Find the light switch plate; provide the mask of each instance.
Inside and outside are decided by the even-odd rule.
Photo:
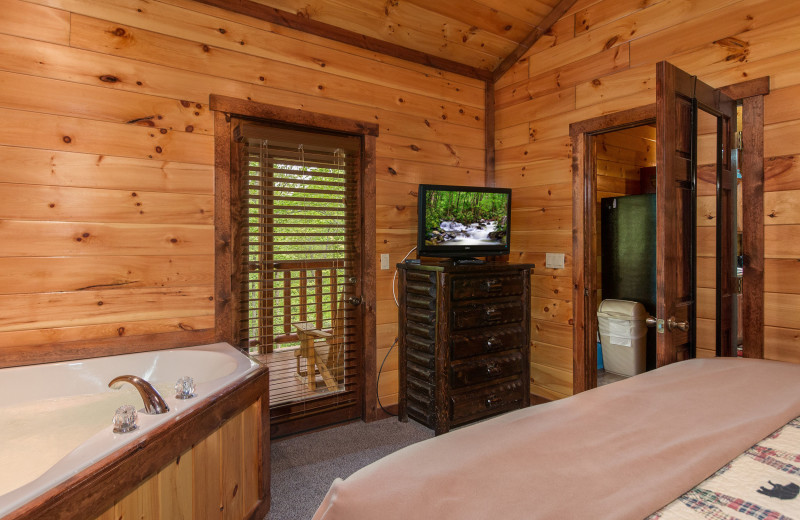
[[[546,253],[546,263],[545,267],[552,269],[563,269],[565,265],[565,253]]]
[[[382,254],[380,255],[381,259],[381,270],[388,270],[390,267],[389,263],[390,257],[389,259],[390,255],[388,254]]]

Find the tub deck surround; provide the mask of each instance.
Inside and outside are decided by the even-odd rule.
[[[18,452],[37,439],[36,429],[45,428],[67,431],[66,455],[49,447],[60,435],[43,435],[45,446],[31,448],[34,453],[42,452],[52,459],[52,467],[43,469],[42,463],[24,464],[5,453],[0,460],[14,460],[15,468],[4,464],[3,475],[11,473],[31,482],[20,482],[21,487],[10,491],[8,481],[0,491],[0,516],[5,520],[115,518],[121,515],[160,519],[187,518],[261,518],[269,508],[269,438],[268,369],[225,343],[3,370],[0,392],[15,409],[17,420],[21,409],[28,408],[34,416],[43,418],[41,423],[24,431],[29,440],[13,445]],[[139,414],[139,429],[122,435],[112,433],[111,419],[120,399],[141,409],[142,402],[137,392],[127,385],[129,392],[107,389],[107,382],[123,373],[135,374],[153,383],[169,405],[170,412],[158,415]],[[197,399],[174,399],[174,381],[187,374],[195,379]],[[83,414],[91,433],[85,441],[77,440],[73,430],[87,431],[87,427],[73,427],[61,421]],[[72,410],[66,413],[59,404],[70,404]],[[91,411],[99,406],[107,408],[102,414]],[[1,451],[10,442],[0,444]]]

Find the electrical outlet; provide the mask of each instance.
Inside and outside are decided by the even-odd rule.
[[[388,254],[381,254],[381,270],[388,270],[390,267],[390,255]]]
[[[563,269],[565,266],[565,253],[546,253],[546,258],[545,267],[551,269]]]

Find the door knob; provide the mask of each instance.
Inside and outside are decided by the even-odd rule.
[[[680,322],[676,321],[674,316],[668,319],[667,323],[669,331],[676,329],[678,329],[684,332],[688,332],[690,328],[688,322]]]
[[[646,320],[645,318],[645,323],[647,327],[655,327],[657,323],[657,319],[655,317],[651,316],[647,316]]]
[[[353,296],[349,298],[348,297],[348,302],[353,305],[360,305],[362,302],[362,298],[358,296]]]

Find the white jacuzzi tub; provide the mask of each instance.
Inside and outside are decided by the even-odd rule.
[[[158,426],[178,419],[187,411],[200,405],[206,397],[233,384],[258,367],[257,363],[226,343],[208,345],[4,369],[0,370],[0,518]],[[133,385],[125,384],[119,391],[107,387],[112,378],[125,374],[141,376],[156,388],[168,404],[170,411],[159,415],[144,414],[142,400]],[[138,430],[123,434],[114,434],[111,425],[115,410],[123,404],[133,404],[139,412]],[[196,384],[195,398],[186,400],[175,399],[173,387],[177,378],[191,376]]]

